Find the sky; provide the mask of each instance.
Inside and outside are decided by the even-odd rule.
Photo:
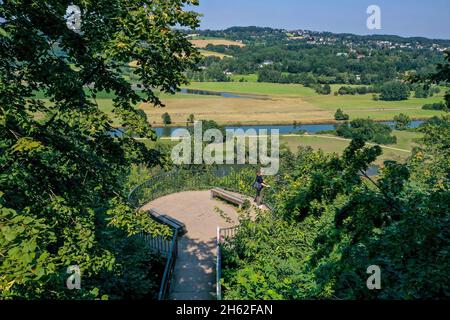
[[[405,36],[420,36],[437,39],[450,39],[450,0],[314,0],[310,1],[300,0],[200,0],[200,6],[193,9],[204,15],[201,19],[201,29],[223,29],[233,26],[258,26],[289,29],[304,29],[316,31],[329,31],[335,33],[351,33],[364,35],[369,34],[385,34]],[[366,9],[371,5],[379,5],[381,12],[381,30],[368,30],[367,25],[367,20],[369,16]]]

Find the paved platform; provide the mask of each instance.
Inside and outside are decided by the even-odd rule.
[[[212,199],[210,191],[193,191],[174,194],[157,199],[141,208],[145,210],[155,209],[180,221],[186,225],[187,233],[178,242],[178,256],[175,266],[170,295],[170,300],[211,300],[216,298],[215,275],[216,251],[216,236],[217,226],[224,228],[238,225],[238,218],[237,207],[216,199]],[[220,209],[224,214],[216,212],[216,208]]]

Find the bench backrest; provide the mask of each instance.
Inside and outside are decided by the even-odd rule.
[[[213,188],[212,191],[213,193],[226,199],[231,200],[238,203],[243,203],[246,201],[240,197],[236,195],[234,195],[220,188]]]
[[[149,214],[156,220],[161,223],[165,224],[175,229],[180,233],[184,233],[186,230],[185,224],[167,215],[163,214],[155,209],[151,209],[150,211],[149,209]]]

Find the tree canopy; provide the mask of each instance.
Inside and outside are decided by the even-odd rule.
[[[71,5],[78,6],[80,19],[74,26],[67,27],[68,2],[60,0],[5,0],[0,7],[0,262],[0,296],[6,298],[59,298],[112,296],[121,297],[134,293],[145,294],[148,288],[138,292],[149,268],[134,235],[144,232],[154,235],[168,235],[168,229],[157,224],[142,212],[136,211],[127,204],[123,184],[131,163],[144,163],[150,166],[164,164],[164,156],[156,150],[152,150],[130,136],[154,139],[155,135],[143,114],[134,108],[143,101],[162,106],[155,90],[172,93],[186,81],[184,71],[198,62],[198,53],[175,26],[194,28],[198,26],[198,14],[184,10],[185,5],[197,5],[197,0],[175,0],[153,1],[119,0],[72,1]],[[98,109],[95,96],[104,90],[114,95],[113,113],[116,121],[127,131],[120,140],[110,135],[113,119]],[[79,265],[82,275],[82,290],[75,293],[65,289],[66,269],[71,265]],[[123,76],[121,71],[132,61],[138,61],[134,73],[139,80],[137,93]]]

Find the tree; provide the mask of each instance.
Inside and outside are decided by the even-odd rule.
[[[343,109],[337,109],[336,113],[335,114],[335,120],[340,121],[346,121],[350,119],[349,115],[344,113],[342,110]]]
[[[169,113],[165,112],[167,113],[165,113],[161,116],[163,121],[164,125],[168,125],[172,124],[171,115],[170,117]]]
[[[438,64],[437,68],[437,72],[430,77],[430,79],[424,79],[430,81],[436,84],[440,84],[441,82],[450,83],[450,51],[446,51],[445,54],[446,63],[444,64]],[[445,96],[445,100],[448,111],[450,108],[450,91],[447,91]]]
[[[417,85],[414,90],[415,96],[415,98],[428,98],[432,93],[431,89],[427,86],[421,85]]]
[[[186,80],[184,71],[197,63],[199,54],[175,26],[198,27],[197,13],[183,11],[184,4],[196,4],[197,1],[171,0],[163,1],[110,0],[75,1],[81,20],[68,28],[66,18],[67,1],[18,0],[2,2],[0,6],[0,262],[0,294],[1,298],[52,299],[111,297],[142,296],[148,293],[148,287],[140,291],[132,285],[148,286],[154,275],[148,274],[150,266],[145,246],[135,235],[142,232],[154,235],[169,235],[169,230],[150,219],[146,213],[136,210],[128,205],[123,185],[132,163],[144,163],[149,166],[163,165],[161,155],[132,137],[155,139],[156,135],[144,117],[133,106],[145,101],[158,105],[163,105],[153,90],[174,93]],[[76,292],[65,289],[66,269],[76,264],[82,271],[82,289]],[[120,72],[131,61],[139,61],[134,72],[143,91],[138,95]],[[106,113],[96,104],[96,97],[104,92],[114,95],[112,115]],[[118,139],[111,135],[113,119],[125,130],[124,138]]]
[[[192,124],[193,122],[194,124],[195,118],[194,114],[190,114],[187,120],[187,122]]]
[[[402,131],[408,129],[411,124],[411,120],[410,117],[402,113],[394,117],[394,121],[396,130],[398,130]]]
[[[273,185],[278,191],[275,197],[276,204],[272,215],[260,214],[255,219],[243,218],[236,236],[226,241],[223,247],[223,267],[225,299],[280,299],[285,300],[318,299],[448,299],[447,271],[450,267],[448,227],[450,223],[449,180],[449,158],[450,119],[446,117],[426,124],[420,129],[425,135],[423,147],[415,151],[406,165],[387,160],[376,180],[366,175],[366,170],[382,152],[380,146],[366,147],[361,139],[355,138],[341,156],[328,154],[303,147],[296,153],[287,152],[281,156],[283,184]],[[382,271],[382,290],[366,290],[367,268],[373,265],[379,266]]]
[[[331,94],[331,86],[329,84],[325,84],[322,89],[322,93],[323,95],[327,95]]]
[[[350,139],[361,139],[366,142],[369,141],[380,144],[392,144],[396,143],[397,139],[395,136],[391,136],[392,130],[390,126],[376,122],[371,119],[355,119],[348,123],[344,123],[339,125],[336,130],[337,135]]]
[[[381,94],[380,96],[381,100],[390,101],[395,101],[406,100],[409,98],[410,94],[410,89],[408,85],[399,81],[392,81],[384,84],[381,88]]]
[[[450,116],[429,119],[418,129],[425,136],[405,164],[387,160],[376,180],[366,174],[367,168],[382,154],[380,146],[365,147],[364,138],[375,131],[390,131],[389,127],[376,126],[366,119],[356,121],[351,125],[357,134],[341,157],[306,148],[301,148],[297,153],[287,152],[281,155],[281,183],[272,186],[277,190],[273,215],[261,214],[254,218],[243,218],[236,236],[223,244],[223,274],[226,299],[352,299],[388,299],[392,300],[429,299],[449,299],[448,271],[450,267],[449,237],[450,215]],[[368,266],[377,265],[382,269],[382,290],[368,290],[366,283]],[[449,64],[443,66],[429,79],[450,82],[441,76],[442,70],[450,70]]]

